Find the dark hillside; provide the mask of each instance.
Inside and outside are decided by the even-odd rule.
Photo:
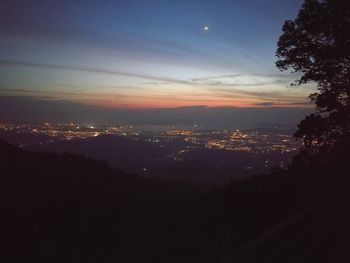
[[[9,260],[16,262],[30,259],[39,262],[106,262],[123,258],[123,262],[128,262],[127,258],[151,257],[147,254],[154,253],[157,235],[159,222],[153,221],[160,217],[164,208],[172,205],[174,198],[181,198],[183,192],[188,191],[177,185],[176,193],[173,188],[165,185],[161,186],[154,182],[131,174],[126,174],[108,167],[104,162],[94,161],[78,155],[66,154],[29,153],[1,141],[0,146],[1,172],[1,206],[4,231],[2,235],[6,245],[5,250]],[[141,254],[135,254],[134,249],[138,250]]]
[[[298,155],[289,169],[275,171],[268,175],[257,176],[245,180],[232,182],[229,186],[220,188],[195,199],[187,197],[188,189],[180,185],[171,186],[109,168],[104,162],[90,160],[82,156],[69,154],[31,153],[3,142],[0,145],[1,173],[2,238],[5,242],[6,262],[34,261],[39,262],[177,262],[217,262],[232,257],[239,262],[282,262],[283,257],[296,258],[298,262],[310,262],[324,254],[324,263],[344,252],[344,240],[347,236],[349,215],[347,205],[349,199],[347,174],[340,172],[347,167],[347,157],[344,153],[349,145],[345,142],[324,160],[317,158],[304,160],[302,154]],[[313,247],[322,249],[322,253],[315,251]]]

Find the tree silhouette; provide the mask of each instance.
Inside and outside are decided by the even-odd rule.
[[[350,127],[350,0],[306,0],[294,21],[286,21],[283,27],[283,33],[280,37],[276,54],[278,58],[276,65],[282,71],[290,69],[295,73],[301,73],[301,78],[294,84],[301,85],[310,82],[317,83],[317,92],[310,95],[311,100],[316,103],[316,112],[300,122],[295,137],[304,138],[305,150],[312,153],[328,152],[349,135]]]

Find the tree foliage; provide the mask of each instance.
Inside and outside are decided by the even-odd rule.
[[[316,112],[302,120],[295,135],[300,138],[304,138],[305,148],[313,152],[323,150],[328,151],[345,136],[349,136],[350,126],[350,0],[306,0],[294,21],[286,21],[283,27],[283,33],[280,37],[276,54],[278,58],[276,65],[281,71],[290,69],[294,72],[301,73],[301,77],[297,82],[298,86],[313,81],[317,86],[317,91],[309,96],[316,105]]]

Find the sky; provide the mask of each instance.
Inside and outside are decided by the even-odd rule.
[[[45,105],[47,111],[58,105],[73,105],[77,107],[108,111],[149,111],[179,108],[224,108],[228,109],[259,108],[296,108],[301,109],[310,107],[308,96],[313,90],[314,86],[294,87],[289,86],[297,77],[288,72],[279,72],[275,66],[276,45],[284,20],[295,18],[303,0],[185,0],[56,0],[2,0],[0,4],[0,102],[3,110],[11,102],[13,108],[23,112],[32,104]]]

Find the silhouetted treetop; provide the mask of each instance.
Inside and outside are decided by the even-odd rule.
[[[300,83],[305,83],[310,81],[314,81],[321,85],[340,83],[341,84],[349,77],[350,69],[350,1],[346,0],[330,0],[326,1],[306,0],[295,21],[286,21],[283,27],[283,33],[279,40],[278,44],[277,55],[279,59],[276,64],[279,69],[284,70],[291,68],[295,71],[302,73]]]
[[[309,82],[315,82],[317,85],[317,92],[310,95],[311,100],[317,105],[317,112],[309,116],[300,123],[295,137],[304,138],[305,146],[310,149],[321,148],[318,146],[332,146],[344,135],[349,133],[350,127],[350,0],[327,0],[323,1],[313,0],[306,0],[299,13],[297,18],[293,21],[286,21],[283,27],[283,33],[278,42],[278,48],[276,54],[278,58],[276,65],[281,70],[293,69],[293,72],[301,73],[301,77],[296,83],[300,85]]]

